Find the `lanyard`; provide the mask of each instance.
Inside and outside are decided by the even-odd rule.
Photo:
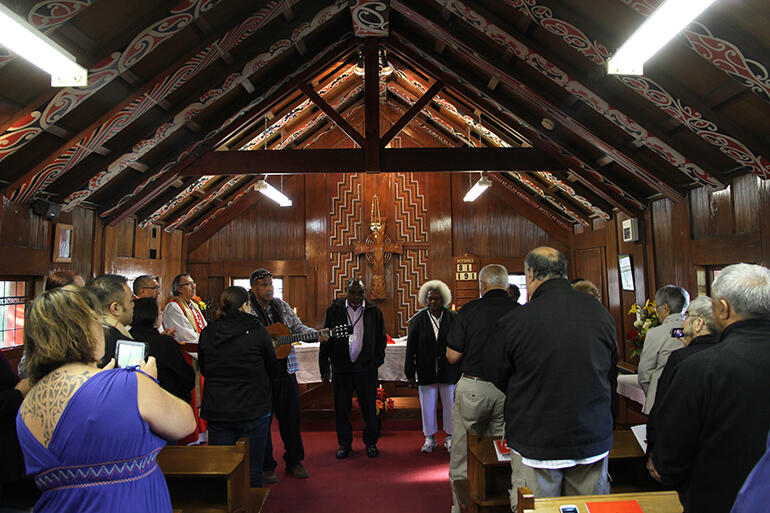
[[[347,318],[351,326],[354,327],[362,318],[364,313],[364,309],[362,307],[362,310],[358,317],[355,321],[352,320],[348,310],[350,308],[346,306],[345,310]],[[355,314],[355,309],[354,311],[354,316]]]

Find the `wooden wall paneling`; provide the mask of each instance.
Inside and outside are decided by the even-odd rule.
[[[209,252],[210,242],[211,239],[207,239],[207,240],[194,248],[192,250],[187,256],[187,263],[208,263],[210,260]],[[184,236],[189,241],[190,237]]]
[[[451,287],[454,279],[454,275],[452,266],[453,262],[452,227],[453,223],[452,202],[452,186],[451,173],[427,173],[427,198],[429,225],[428,241],[430,242],[430,248],[428,253],[429,265],[428,269],[429,279],[439,279]]]
[[[171,292],[171,283],[173,279],[177,274],[181,273],[183,268],[186,268],[186,264],[183,260],[183,233],[177,229],[172,232],[161,231],[161,254],[163,255],[161,269],[161,297],[166,298],[170,296]]]
[[[526,255],[522,256],[508,257],[484,257],[480,258],[480,269],[489,264],[498,264],[505,267],[509,274],[515,273],[520,274],[524,274],[524,262]]]
[[[731,186],[722,190],[709,192],[711,209],[713,213],[713,219],[714,235],[728,235],[734,233],[734,220],[733,199],[732,195],[733,187]]]
[[[110,273],[114,273],[115,271],[114,263],[118,255],[117,243],[118,233],[118,226],[105,226],[103,232],[103,243],[104,251],[103,268],[95,274]]]
[[[206,264],[208,267],[208,274],[211,276],[218,276],[238,278],[247,278],[255,269],[262,268],[268,269],[275,277],[303,276],[307,275],[307,271],[308,265],[305,259],[298,259],[294,260],[246,260],[226,262],[213,262]]]
[[[691,214],[691,226],[692,238],[695,240],[712,236],[712,211],[711,213],[709,194],[707,188],[703,187],[689,191],[688,198],[689,206]]]
[[[759,219],[760,223],[762,251],[762,262],[766,267],[770,267],[770,180],[759,180],[760,202],[760,215]]]
[[[606,280],[606,294],[607,300],[606,304],[616,324],[616,333],[620,360],[626,360],[626,354],[627,354],[625,341],[626,325],[627,321],[626,316],[626,310],[623,310],[623,304],[618,259],[618,240],[616,226],[616,220],[614,217],[610,222],[605,224],[602,230],[604,237],[604,241],[607,277]]]
[[[0,244],[8,246],[12,246],[29,247],[30,221],[30,215],[28,205],[14,202],[2,197],[3,209],[3,220],[2,229],[0,233]]]
[[[763,261],[762,232],[753,232],[725,236],[699,239],[692,242],[692,256],[694,265],[701,266],[721,266],[738,262],[759,263]]]
[[[574,279],[579,277],[590,281],[594,283],[602,295],[601,302],[607,306],[608,304],[605,291],[606,273],[605,247],[600,246],[595,247],[575,250],[575,261],[574,272],[569,274],[570,278]]]
[[[298,316],[304,320],[307,326],[309,322],[307,315],[308,310],[307,307],[308,297],[306,293],[306,287],[307,277],[303,276],[289,276],[284,279],[284,299],[292,308],[296,308]],[[315,323],[310,326],[320,327],[320,324]]]
[[[91,269],[87,278],[91,278],[104,271],[105,265],[105,227],[98,215],[92,214],[93,221],[92,224],[92,228],[93,238],[90,244],[92,252],[92,262]]]
[[[38,249],[0,244],[0,275],[7,276],[26,276],[31,277],[46,275],[50,261],[49,249]]]
[[[137,223],[134,233],[134,244],[132,257],[149,259],[149,243],[151,227],[140,228]]]
[[[116,255],[122,257],[135,257],[134,250],[135,243],[136,222],[134,219],[126,219],[117,225],[116,238]]]
[[[634,278],[634,291],[623,291],[619,284],[616,289],[620,291],[620,312],[623,329],[621,336],[625,341],[625,335],[630,329],[634,319],[627,313],[634,303],[644,305],[650,295],[647,270],[650,262],[647,257],[647,252],[652,250],[645,240],[650,240],[652,229],[649,220],[640,219],[640,234],[646,234],[639,242],[623,242],[622,237],[622,221],[629,217],[625,214],[619,211],[616,216],[616,221],[613,227],[617,250],[612,264],[608,264],[608,273],[611,268],[613,273],[617,275],[617,256],[623,254],[631,255]],[[629,358],[630,348],[624,345],[625,354],[621,358],[636,364],[638,360]]]
[[[731,186],[733,190],[732,194],[734,215],[734,233],[738,234],[752,232],[757,232],[760,230],[761,178],[754,174],[747,174],[736,178],[732,182]]]
[[[299,292],[305,299],[305,303],[301,317],[308,325],[321,326],[329,300],[329,286],[330,282],[328,264],[329,259],[328,246],[329,242],[327,218],[329,197],[324,193],[326,189],[327,175],[305,175],[305,256],[307,263],[307,275],[304,283],[307,290]]]
[[[72,271],[81,274],[87,281],[91,276],[94,257],[92,243],[94,239],[94,210],[76,207],[72,212],[73,237],[72,252],[73,256],[72,267]]]

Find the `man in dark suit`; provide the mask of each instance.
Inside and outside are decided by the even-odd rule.
[[[346,297],[335,300],[326,311],[324,329],[348,323],[353,328],[350,337],[332,338],[321,346],[319,352],[319,367],[324,383],[332,382],[334,395],[335,423],[339,446],[335,456],[341,460],[350,454],[352,442],[352,426],[350,420],[352,394],[355,389],[365,424],[363,437],[368,457],[377,457],[379,452],[376,446],[381,429],[376,407],[376,392],[378,384],[378,369],[385,361],[386,334],[382,312],[375,304],[365,301],[365,286],[361,278],[350,278],[346,284]]]

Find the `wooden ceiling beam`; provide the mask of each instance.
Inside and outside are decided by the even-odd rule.
[[[298,86],[302,91],[310,100],[314,104],[328,117],[353,141],[360,147],[365,147],[366,142],[363,136],[354,128],[327,102],[307,83],[303,83]]]
[[[383,148],[435,97],[445,85],[440,81],[436,81],[407,111],[386,133],[380,140],[380,146]]]
[[[159,194],[172,182],[186,166],[194,162],[203,153],[210,150],[231,134],[248,126],[261,117],[277,102],[287,95],[295,91],[299,85],[306,82],[336,59],[350,51],[355,43],[349,39],[333,52],[323,56],[324,49],[320,51],[318,61],[287,81],[281,78],[261,88],[259,94],[266,94],[265,98],[251,109],[252,114],[244,116],[243,120],[233,122],[231,126],[220,135],[214,136],[194,150],[189,141],[184,142],[169,150],[166,154],[193,151],[175,167],[154,182],[150,184],[129,201],[124,201],[125,196],[118,197],[115,201],[101,209],[101,214],[115,209],[120,202],[125,202],[105,219],[106,224],[114,225],[133,214]],[[233,103],[210,118],[203,133],[207,133],[226,122],[236,113],[252,101],[253,96],[246,98],[243,103]],[[138,180],[133,187],[137,186],[145,180]],[[281,72],[274,75],[281,77]],[[257,84],[265,81],[256,81]]]
[[[97,117],[90,124],[78,131],[70,133],[68,138],[57,148],[45,155],[42,161],[38,161],[35,165],[29,166],[23,174],[11,183],[4,194],[8,195],[30,179],[35,176],[52,163],[68,150],[77,144],[85,137],[96,130],[136,100],[146,93],[161,80],[179,68],[223,35],[231,27],[223,25],[212,35],[162,69],[152,77],[146,80],[138,87],[102,115]]]
[[[299,150],[210,151],[181,172],[187,176],[254,174],[259,173],[282,174],[305,174],[335,172],[359,172],[365,169],[367,154],[365,149],[311,149]],[[540,151],[532,148],[384,148],[380,152],[380,159],[375,166],[378,171],[385,172],[410,171],[417,172],[468,171],[486,170],[491,171],[506,171],[514,169],[523,172],[545,170],[555,172],[563,169],[558,162]]]
[[[590,174],[594,172],[586,163],[593,160],[555,131],[539,131],[533,127],[540,126],[541,120],[500,97],[496,98],[494,102],[481,96],[479,92],[484,90],[484,84],[476,84],[470,83],[471,78],[464,82],[445,64],[428,60],[430,56],[416,52],[412,48],[392,37],[390,41],[390,47],[421,69],[439,79],[467,98],[492,118],[506,117],[510,125],[520,130],[535,146],[550,151],[551,155],[571,170],[576,177],[593,192],[615,207],[633,217],[638,214],[641,205],[645,205],[643,200],[625,192],[634,201],[629,201],[620,194],[609,194],[600,180]],[[575,166],[568,156],[561,154],[565,150],[573,155],[586,170]],[[510,113],[503,112],[500,108],[502,104]],[[612,187],[619,188],[605,178]]]
[[[370,37],[365,40],[364,47],[364,76],[365,88],[364,92],[365,100],[365,159],[363,169],[368,173],[375,173],[380,172],[380,155],[379,80],[379,42],[376,38]]]

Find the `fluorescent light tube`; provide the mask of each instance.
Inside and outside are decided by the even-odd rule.
[[[292,201],[285,195],[280,191],[276,189],[264,180],[260,180],[254,186],[255,190],[260,192],[269,198],[276,202],[282,207],[292,206]]]
[[[620,48],[613,57],[609,59],[607,64],[608,74],[633,75],[643,75],[643,64],[664,46],[693,20],[716,0],[668,0],[653,12]]]
[[[472,202],[476,200],[484,191],[492,185],[491,181],[487,176],[482,176],[465,195],[464,200],[466,202]]]
[[[51,75],[51,83],[52,87],[77,86],[87,86],[87,70],[77,64],[74,57],[44,35],[35,28],[2,4],[0,4],[0,43],[12,51]]]

